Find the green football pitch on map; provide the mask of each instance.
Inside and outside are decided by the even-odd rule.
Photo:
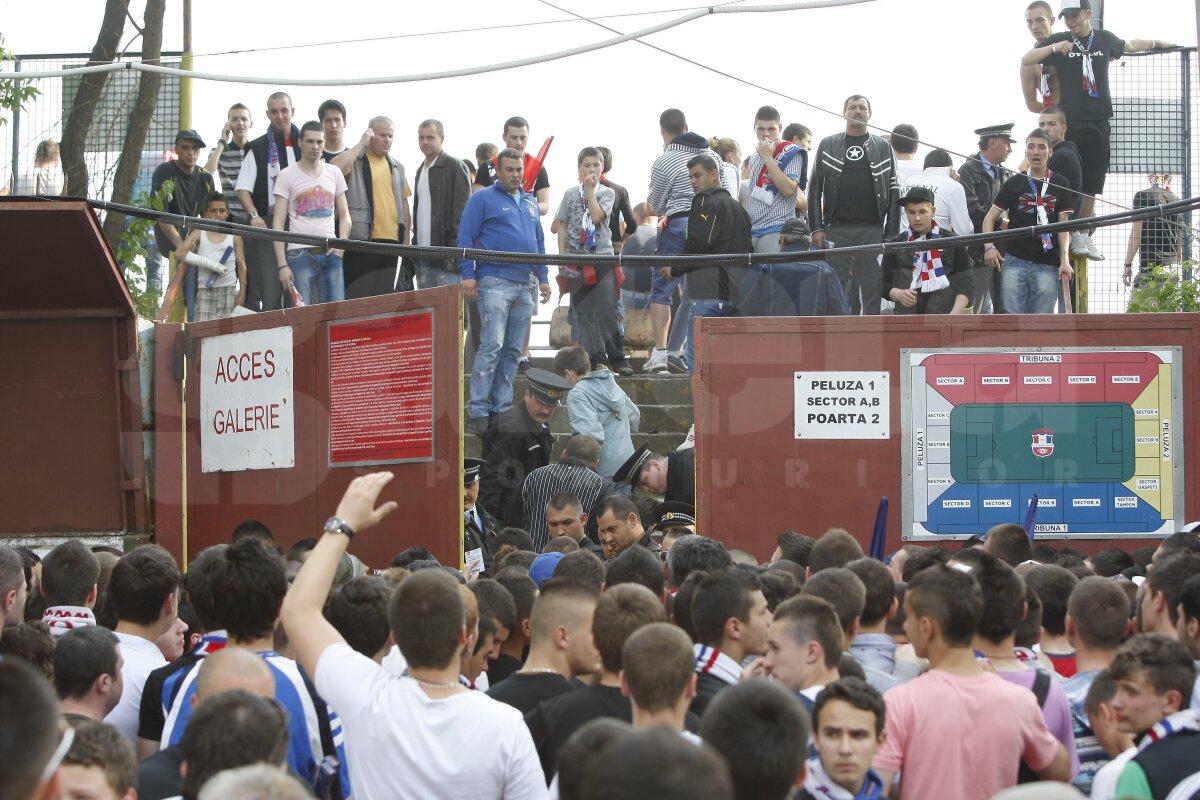
[[[1003,403],[957,405],[951,411],[950,436],[951,473],[956,482],[993,484],[1048,481],[1082,483],[1128,481],[1135,473],[1135,433],[1133,408],[1122,403],[1057,403],[1037,404]],[[1033,431],[1052,431],[1053,451],[1044,456],[1036,455],[1033,446]]]

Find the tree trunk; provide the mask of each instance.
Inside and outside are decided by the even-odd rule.
[[[127,124],[127,133],[118,162],[113,185],[112,202],[120,204],[130,204],[132,192],[139,171],[141,154],[156,105],[161,78],[158,73],[141,72],[139,76],[138,92]],[[142,62],[160,65],[163,33],[163,22],[166,0],[148,0],[143,24],[142,43]],[[125,215],[111,211],[106,214],[103,230],[110,245],[115,251],[124,227]]]
[[[88,171],[84,156],[86,142],[94,116],[95,108],[101,96],[109,73],[94,73],[82,76],[76,96],[73,101],[60,145],[62,163],[66,176],[68,189],[73,196],[86,197],[88,192]],[[115,59],[127,12],[129,0],[107,0],[102,24],[88,64],[92,65],[110,63]]]

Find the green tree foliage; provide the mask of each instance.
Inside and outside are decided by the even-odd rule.
[[[146,285],[146,273],[143,260],[147,254],[146,244],[154,234],[154,220],[130,216],[116,247],[116,257],[139,315],[151,320],[158,311],[161,298],[157,291]],[[170,202],[174,187],[173,181],[167,179],[157,193],[149,196],[141,191],[135,201],[135,205],[157,211],[166,211]],[[168,254],[163,253],[161,257],[166,258]]]
[[[7,79],[1,79],[0,84],[0,109],[10,112],[15,111],[39,94],[38,90],[26,81]],[[12,59],[12,54],[3,47],[4,37],[0,34],[0,62]],[[3,113],[0,117],[0,126],[7,124],[9,115]]]

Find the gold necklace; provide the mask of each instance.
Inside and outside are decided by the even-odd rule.
[[[417,677],[406,670],[404,675],[414,680],[420,686],[427,689],[444,690],[449,690],[462,687],[462,684],[458,682],[446,683],[439,683],[426,681]]]

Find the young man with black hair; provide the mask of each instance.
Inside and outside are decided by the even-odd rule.
[[[777,547],[770,559],[771,564],[783,559],[789,560],[807,569],[812,549],[815,545],[815,540],[809,537],[791,530],[782,532],[777,539]]]
[[[894,127],[889,138],[890,143],[896,162],[897,176],[903,191],[905,183],[920,173],[921,168],[916,161],[915,156],[919,146],[919,134],[913,125],[904,123]]]
[[[406,578],[392,595],[388,612],[392,633],[408,666],[406,676],[395,676],[347,646],[335,629],[318,616],[339,562],[351,538],[373,526],[399,506],[394,500],[376,504],[392,473],[382,472],[356,478],[348,488],[317,546],[294,582],[282,617],[294,650],[321,692],[346,719],[345,737],[356,793],[371,797],[419,798],[450,795],[540,799],[545,790],[528,733],[515,710],[462,686],[458,679],[462,654],[472,632],[466,630],[464,601],[458,583],[442,570],[423,570]]]
[[[829,602],[836,612],[843,635],[843,651],[847,657],[853,659],[848,647],[857,635],[863,610],[866,604],[866,587],[854,572],[844,567],[829,567],[808,578],[800,594],[821,598]],[[865,663],[854,661],[861,668],[864,678],[877,690],[883,694],[901,681],[893,674]]]
[[[1028,110],[1033,113],[1039,113],[1046,107],[1055,104],[1060,94],[1057,71],[1052,67],[1045,63],[1038,65],[1022,65],[1020,73],[1023,93]],[[1050,5],[1044,0],[1035,0],[1026,8],[1025,17],[1027,28],[1037,44],[1051,35],[1055,19],[1054,13]]]
[[[951,230],[960,235],[969,235],[974,229],[967,205],[965,190],[953,174],[953,163],[950,155],[946,150],[938,148],[930,151],[922,161],[922,170],[908,178],[902,185],[902,193],[907,194],[909,189],[915,186],[923,186],[934,194],[934,217],[940,228]],[[905,231],[910,227],[907,218],[901,218],[901,230]]]
[[[336,230],[350,231],[352,223],[346,198],[347,184],[342,171],[321,159],[325,134],[319,122],[309,121],[301,127],[301,157],[298,162],[280,171],[274,185],[273,229],[318,236],[326,240],[337,238]],[[343,251],[337,247],[311,246],[274,241],[274,248],[278,269],[278,282],[283,293],[297,292],[304,304],[336,302],[345,299],[345,284],[343,272]]]
[[[282,768],[286,759],[291,724],[285,711],[279,703],[241,690],[235,690],[220,694],[199,705],[194,719],[180,742],[182,762],[180,787],[183,800],[196,800],[200,789],[210,778],[224,770],[262,761]]]
[[[667,621],[662,603],[643,587],[627,583],[603,593],[597,602],[592,623],[592,633],[601,664],[599,682],[542,702],[524,717],[537,749],[547,783],[553,777],[558,748],[576,730],[589,720],[603,716],[632,721],[632,708],[629,699],[622,694],[620,672],[623,667],[622,654],[626,642],[634,632],[650,624]]]
[[[1167,42],[1143,39],[1123,40],[1108,30],[1094,30],[1091,24],[1092,8],[1090,0],[1064,0],[1060,14],[1068,30],[1047,36],[1021,58],[1022,68],[1044,64],[1054,68],[1059,79],[1059,104],[1065,113],[1069,125],[1068,138],[1077,144],[1083,168],[1082,194],[1077,216],[1084,218],[1093,216],[1096,195],[1102,194],[1109,165],[1111,132],[1109,121],[1113,113],[1108,77],[1109,61],[1121,59],[1125,54],[1175,46]],[[1072,236],[1071,253],[1102,261],[1104,256],[1098,251],[1089,234],[1081,231]]]
[[[605,577],[605,563],[601,557],[586,549],[582,549],[572,553],[566,554],[555,567],[553,577],[570,579],[587,587],[597,596],[601,593]]]
[[[1047,726],[1070,756],[1072,777],[1078,773],[1079,767],[1070,707],[1063,686],[1043,669],[1031,665],[1015,651],[1015,631],[1027,610],[1025,585],[1019,575],[1005,562],[986,553],[981,553],[982,559],[969,571],[982,592],[983,608],[974,642],[974,650],[988,661],[998,675],[1013,684],[1030,690],[1037,699]],[[1033,777],[1026,768],[1021,775],[1023,782]]]
[[[984,540],[984,551],[995,557],[1004,561],[1014,568],[1025,562],[1033,559],[1032,547],[1028,534],[1021,525],[1009,523],[995,526],[987,531]]]
[[[941,564],[926,568],[912,578],[905,595],[905,631],[918,656],[929,659],[930,671],[893,689],[887,695],[886,739],[872,763],[889,791],[895,774],[901,773],[899,800],[933,797],[986,798],[1016,783],[1022,759],[1043,779],[1066,781],[1071,777],[1069,756],[1049,731],[1033,694],[985,670],[976,660],[972,645],[982,614],[982,594],[976,581],[969,575]]]
[[[1200,574],[1200,555],[1188,552],[1178,552],[1159,560],[1149,572],[1142,589],[1141,612],[1142,632],[1163,634],[1172,638],[1177,638],[1178,609],[1184,582],[1193,575]]]
[[[810,710],[823,687],[839,679],[838,668],[845,640],[835,611],[828,601],[818,597],[799,595],[786,600],[776,608],[768,630],[766,655],[750,664],[742,675],[750,677],[770,677],[795,694],[806,710]]]
[[[665,602],[666,597],[664,573],[661,560],[645,547],[635,544],[622,551],[607,564],[605,587],[607,588],[626,583],[634,583],[645,587]]]
[[[857,576],[863,584],[866,591],[864,604],[857,631],[848,644],[848,652],[862,665],[892,675],[901,681],[916,677],[919,672],[911,661],[897,661],[895,655],[896,643],[886,632],[887,623],[896,615],[899,606],[895,590],[896,582],[887,566],[874,559],[862,558],[846,563],[846,568]]]
[[[589,588],[569,579],[555,579],[543,583],[534,602],[529,622],[530,630],[529,654],[522,666],[502,682],[492,684],[487,693],[489,697],[512,706],[523,713],[530,713],[540,702],[573,690],[572,678],[595,673],[599,667],[599,656],[592,636],[592,621],[598,597]]]
[[[1145,634],[1130,639],[1118,649],[1108,670],[1118,686],[1112,704],[1120,730],[1136,734],[1136,751],[1117,779],[1116,793],[1117,797],[1138,800],[1167,797],[1175,786],[1195,771],[1200,719],[1187,704],[1197,675],[1191,655],[1182,643],[1161,634]]]
[[[61,636],[73,628],[97,624],[93,610],[97,597],[97,582],[100,572],[100,565],[95,555],[81,542],[75,539],[69,539],[51,550],[42,560],[42,575],[40,590],[48,605],[42,619],[55,637]]]
[[[286,710],[291,721],[291,734],[288,746],[288,765],[298,774],[315,783],[324,757],[335,757],[340,765],[333,789],[343,797],[349,796],[350,788],[345,749],[338,743],[342,738],[341,722],[300,671],[297,662],[274,651],[274,633],[289,589],[284,561],[261,540],[249,538],[227,546],[212,548],[214,561],[206,570],[207,591],[211,592],[215,620],[207,629],[227,632],[226,646],[243,648],[258,654],[272,671],[276,685],[276,698]],[[180,743],[191,718],[198,671],[194,667],[176,678],[173,687],[164,686],[163,701],[166,712],[159,746],[164,747]],[[333,628],[323,619],[319,605],[307,621],[310,626],[319,624]],[[202,657],[218,648],[213,640],[201,653],[198,647],[194,654]],[[173,701],[169,708],[164,704],[173,691]]]
[[[1090,795],[1093,777],[1110,759],[1090,724],[1086,700],[1092,681],[1109,666],[1116,651],[1131,626],[1129,601],[1124,591],[1114,582],[1097,576],[1081,580],[1071,592],[1065,622],[1067,638],[1075,649],[1076,673],[1062,684],[1071,708],[1073,730],[1080,767],[1073,784],[1083,792]]]
[[[119,704],[123,691],[122,671],[123,659],[119,641],[113,633],[97,626],[87,626],[70,631],[58,638],[54,651],[54,686],[63,716],[69,723],[82,718],[101,721]]]
[[[802,706],[789,691],[757,678],[731,688],[715,699],[701,722],[701,738],[723,757],[733,779],[735,800],[788,800],[805,779],[805,754],[810,732],[809,719]]]
[[[1048,658],[1054,669],[1061,677],[1068,678],[1077,672],[1074,649],[1067,638],[1065,620],[1070,596],[1078,582],[1077,578],[1065,568],[1050,563],[1022,568],[1019,572],[1025,583],[1037,593],[1042,604],[1042,634],[1040,640],[1040,650]]]
[[[517,625],[517,608],[511,593],[500,583],[493,579],[476,579],[468,587],[475,597],[478,605],[479,618],[478,635],[473,651],[464,658],[464,675],[471,688],[486,692],[490,686],[490,676],[486,673],[489,662],[499,657],[502,644],[510,637]]]
[[[938,242],[943,237],[953,237],[957,231],[942,226],[937,219],[937,198],[933,189],[923,185],[910,185],[899,200],[907,224],[906,229],[889,241],[897,242],[928,241],[929,249],[902,253],[888,252],[881,259],[880,294],[895,304],[894,314],[966,313],[971,304],[972,278],[966,249],[949,242]]]
[[[768,650],[768,633],[772,618],[756,575],[731,567],[707,575],[697,587],[691,603],[691,617],[695,630],[695,669],[698,675],[696,696],[690,709],[701,717],[709,704],[718,693],[738,683],[743,663],[748,656],[763,656]]]
[[[180,574],[173,556],[159,545],[143,545],[122,556],[113,569],[106,595],[118,621],[114,632],[120,641],[123,659],[122,676],[124,687],[120,703],[104,720],[118,730],[132,746],[136,744],[143,688],[150,673],[167,663],[155,642],[176,623]]]
[[[391,588],[383,577],[366,575],[353,578],[332,591],[324,606],[323,615],[346,640],[354,650],[381,664],[388,649],[390,632],[387,621],[387,608]]]
[[[763,106],[755,113],[754,132],[757,144],[749,159],[750,181],[750,198],[748,208],[754,253],[780,253],[779,233],[786,221],[794,219],[800,203],[806,203],[802,186],[806,180],[807,152],[784,135],[779,111],[771,106]]]
[[[492,577],[510,593],[515,605],[514,627],[510,629],[508,637],[500,644],[499,655],[495,658],[490,658],[487,665],[488,686],[494,686],[521,669],[531,643],[531,618],[532,610],[539,588],[526,569],[506,566]]]
[[[870,767],[875,755],[885,739],[886,708],[882,696],[869,685],[856,678],[846,678],[830,684],[819,695],[812,710],[812,737],[817,756],[809,759],[804,787],[797,795],[796,800],[872,800],[883,797],[885,793],[880,776]]]
[[[671,731],[656,727],[621,735],[604,753],[604,757],[589,759],[581,780],[582,789],[578,800],[608,800],[612,798],[627,798],[631,800],[688,800],[701,796],[709,800],[735,800],[729,770],[716,750],[704,744],[696,746]],[[612,765],[622,765],[618,770]]]

